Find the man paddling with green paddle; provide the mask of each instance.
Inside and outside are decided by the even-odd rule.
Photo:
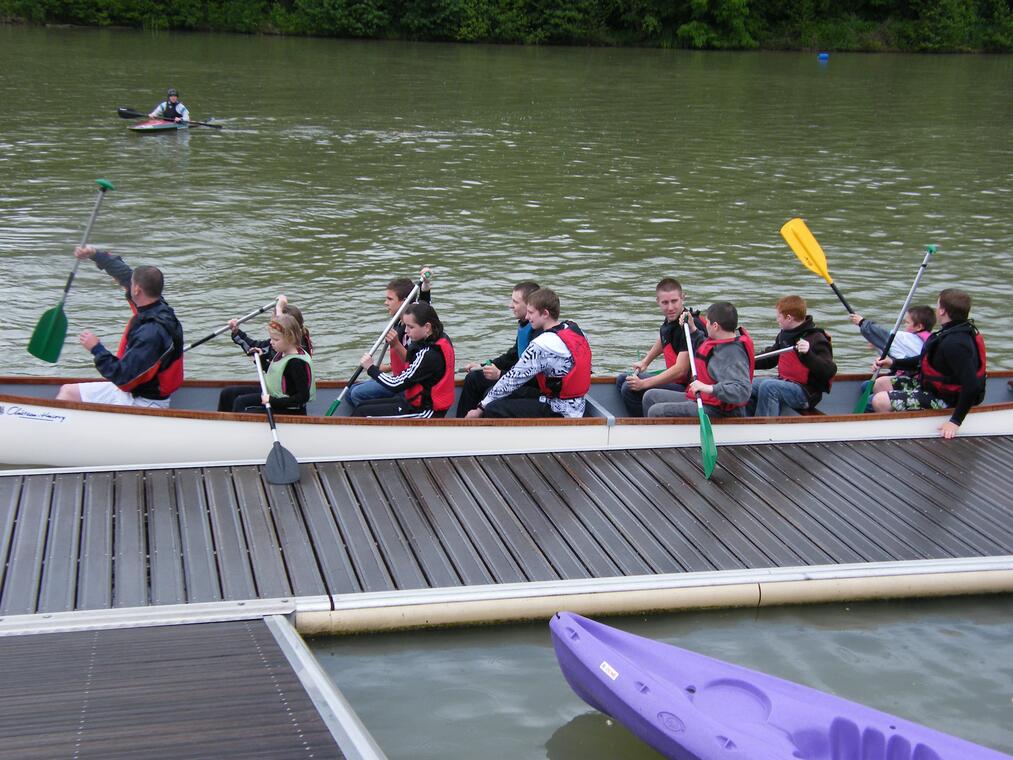
[[[133,314],[125,329],[116,354],[111,353],[94,333],[86,330],[79,335],[80,344],[93,355],[96,367],[106,382],[71,384],[62,385],[57,396],[58,400],[168,408],[170,395],[183,383],[183,330],[171,307],[162,299],[164,277],[158,267],[142,266],[132,269],[119,257],[89,246],[80,246],[73,252],[78,261],[92,258],[98,268],[107,272],[126,290],[126,296]]]

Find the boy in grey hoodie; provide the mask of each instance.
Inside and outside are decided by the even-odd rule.
[[[706,314],[705,331],[698,329],[693,320],[689,321],[697,379],[690,383],[685,392],[657,389],[647,390],[643,400],[645,417],[696,417],[698,413],[696,399],[698,393],[708,416],[717,417],[736,417],[745,415],[745,408],[750,396],[754,364],[754,349],[752,339],[744,329],[738,326],[738,317],[736,307],[728,302],[716,302],[709,307]],[[680,323],[686,322],[686,311],[680,317]]]

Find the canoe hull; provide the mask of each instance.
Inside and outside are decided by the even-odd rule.
[[[890,760],[1010,760],[1008,755],[818,690],[615,629],[565,611],[556,615],[550,623],[553,643],[562,672],[574,691],[587,703],[626,725],[632,732],[667,757],[682,760]]]
[[[224,415],[196,412],[162,412],[80,404],[40,403],[37,399],[0,396],[0,463],[11,465],[90,466],[130,466],[249,463],[262,462],[272,444],[266,418],[253,415]],[[300,418],[279,416],[278,432],[284,446],[301,461],[318,461],[537,452],[682,447],[699,446],[699,425],[692,420],[658,424],[608,424],[601,418],[551,424],[498,424],[486,421],[433,420],[392,423],[386,420],[354,420],[347,418]],[[803,418],[779,422],[761,420],[753,424],[713,424],[717,445],[938,437],[938,427],[947,415],[907,418],[857,418],[833,422],[807,421]],[[1013,408],[972,413],[961,427],[961,435],[1000,435],[1013,433]]]
[[[222,382],[190,381],[173,396],[173,409],[156,410],[54,401],[60,380],[0,378],[0,464],[66,467],[133,467],[263,463],[272,441],[266,418],[257,414],[233,415],[214,412]],[[578,420],[443,420],[401,421],[321,416],[340,391],[340,384],[321,385],[308,417],[279,416],[278,428],[281,441],[301,462],[562,451],[687,447],[699,447],[698,420],[647,420],[616,417],[614,382],[593,385],[594,416]],[[714,420],[713,431],[717,446],[852,440],[934,438],[950,412],[941,412]],[[1006,402],[1006,389],[987,405],[974,408],[960,428],[960,436],[1013,435],[1013,403]]]

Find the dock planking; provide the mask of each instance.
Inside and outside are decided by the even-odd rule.
[[[0,760],[30,758],[242,757],[289,758],[340,758],[345,757],[264,621],[245,621],[112,629],[0,637],[0,659],[3,663],[4,685],[0,698]]]
[[[703,478],[698,450],[684,448],[302,464],[301,482],[288,486],[270,485],[259,466],[0,475],[0,615],[169,604],[278,598],[671,573],[1013,555],[1013,436],[999,437],[721,447],[719,467],[710,481]]]

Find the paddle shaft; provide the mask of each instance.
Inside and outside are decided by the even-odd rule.
[[[684,323],[683,326],[687,349],[690,353],[690,362],[689,360],[692,381],[698,380],[696,365],[694,359],[694,352],[692,340],[692,336],[689,325],[689,319],[693,319],[692,314]],[[700,394],[696,393],[696,399],[698,404],[698,408],[702,411],[702,402],[700,398]]]
[[[880,360],[885,359],[888,355],[895,337],[902,323],[922,277],[928,265],[930,258],[936,250],[936,245],[927,246],[925,257],[920,265],[908,294],[900,311],[894,326],[880,355]],[[875,369],[870,380],[875,381],[879,374],[879,370]]]
[[[850,315],[855,313],[854,310],[837,287],[835,283],[829,282],[830,286]]]
[[[755,360],[763,359],[778,355],[790,351],[795,350],[795,346],[791,346],[783,348],[763,353],[755,356],[754,359]]]
[[[705,477],[709,479],[716,464],[717,458],[717,452],[709,417],[704,409],[701,394],[698,389],[695,393],[700,427],[700,436],[702,461]],[[695,360],[695,356],[689,322],[693,317],[691,312],[688,319],[683,323],[684,332],[687,348],[690,352],[690,367],[692,380],[696,382],[698,378]]]
[[[253,357],[256,368],[261,389],[263,395],[268,396],[268,400],[265,404],[268,419],[271,430],[274,443],[279,444],[279,439],[277,433],[276,426],[271,406],[264,376],[260,360],[260,354],[255,353]]]
[[[391,329],[397,324],[406,308],[411,304],[420,290],[425,278],[421,278],[416,284],[386,325],[376,340],[372,345],[368,353],[372,355],[377,351]],[[332,416],[339,406],[348,391],[363,371],[363,367],[359,365],[354,372],[336,399],[327,410],[326,416]]]
[[[142,113],[132,109],[124,108],[120,108],[117,113],[123,118],[153,118],[148,114]],[[210,127],[217,129],[222,129],[223,125],[214,124],[207,122],[189,120],[184,123],[188,124],[192,124]],[[160,120],[170,122],[174,122],[174,120],[161,118]]]
[[[192,343],[182,350],[185,352],[197,347],[231,329],[228,324],[201,339]],[[277,299],[242,317],[237,320],[237,324],[241,324],[275,307]]]
[[[106,187],[100,184],[99,189],[92,212],[86,226],[80,244],[80,248],[86,245],[90,236],[91,231],[98,215],[101,204],[107,189]],[[75,261],[64,288],[60,303],[58,308],[62,309],[65,304],[70,289],[79,267],[81,260],[75,256]]]

